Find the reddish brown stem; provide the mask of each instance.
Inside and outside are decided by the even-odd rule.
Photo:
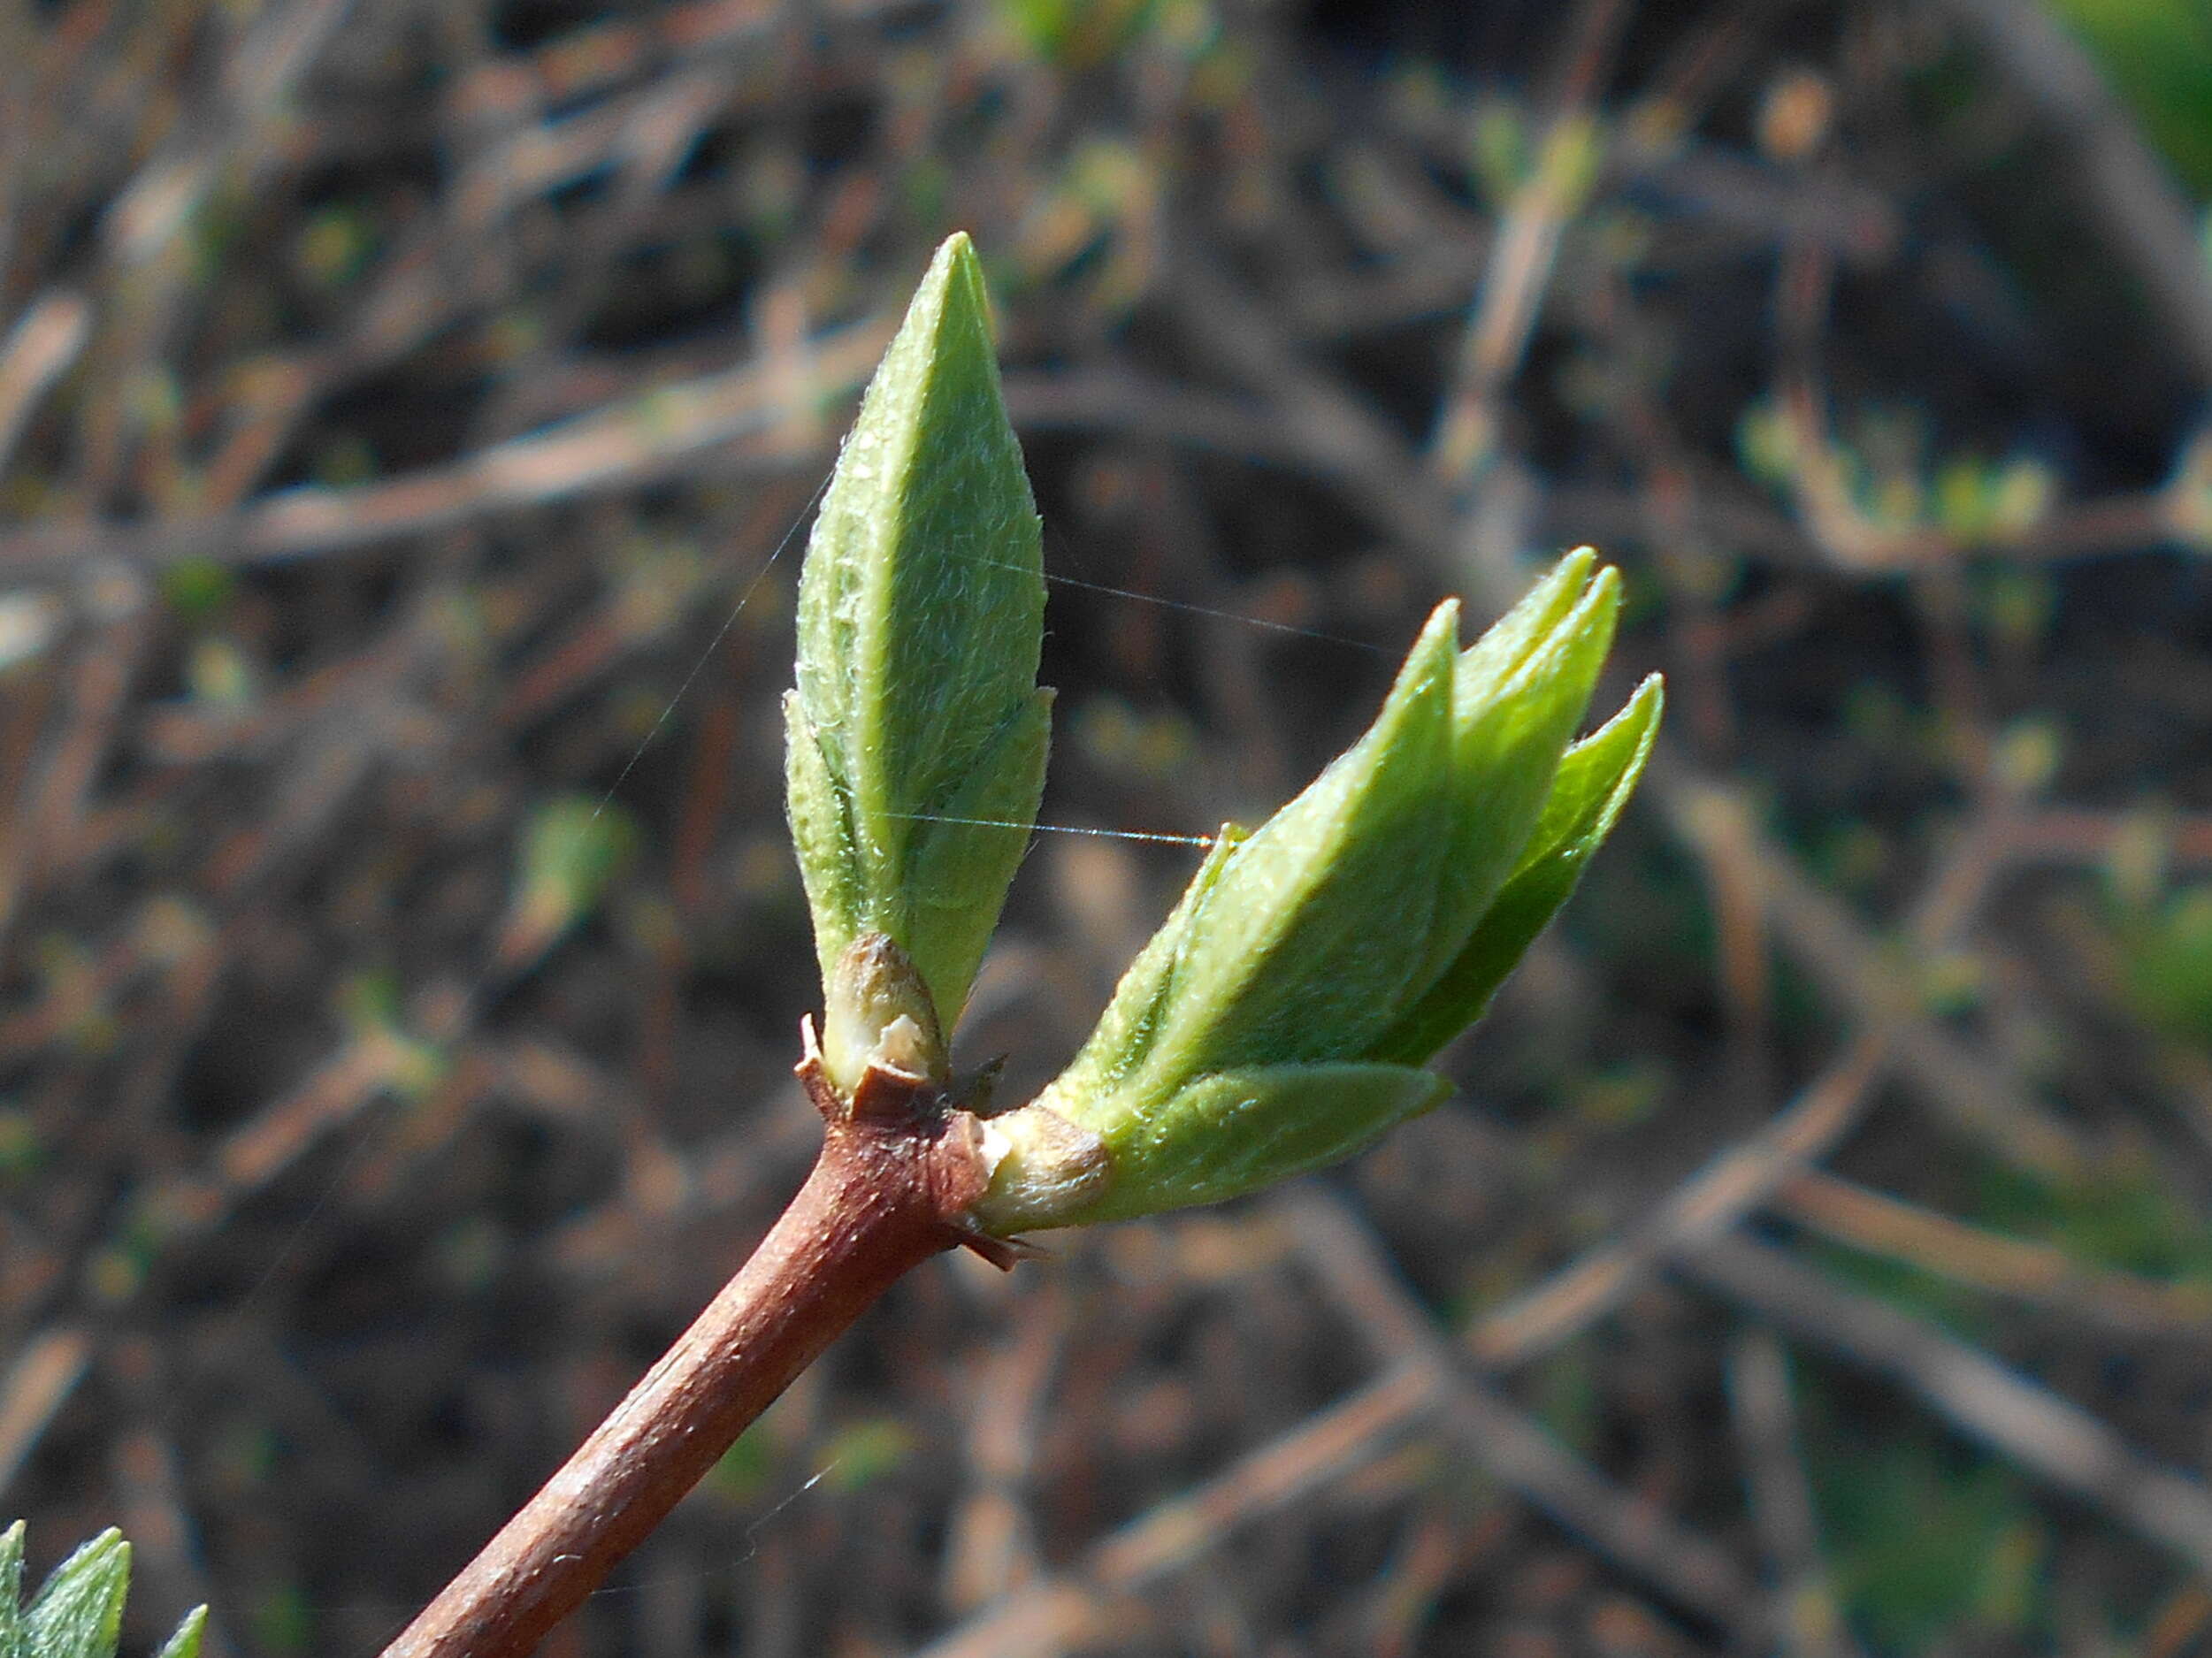
[[[938,1252],[962,1242],[1006,1265],[1005,1248],[964,1231],[958,1219],[981,1194],[986,1177],[976,1151],[976,1120],[923,1081],[872,1069],[847,1103],[828,1086],[811,1047],[800,1074],[830,1124],[821,1155],[805,1185],[740,1272],[565,1464],[386,1651],[382,1658],[522,1658],[658,1524],[744,1430],[823,1349],[906,1272]]]

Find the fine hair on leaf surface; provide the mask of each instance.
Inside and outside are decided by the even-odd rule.
[[[53,1570],[27,1604],[22,1594],[26,1525],[19,1520],[0,1533],[0,1658],[116,1658],[129,1579],[132,1550],[119,1531],[110,1529],[83,1544]],[[202,1606],[189,1612],[156,1654],[156,1658],[198,1658],[208,1611]]]

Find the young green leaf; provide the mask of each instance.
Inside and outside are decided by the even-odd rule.
[[[1664,704],[1663,684],[1656,676],[1646,680],[1623,710],[1596,733],[1570,750],[1560,763],[1544,812],[1515,872],[1496,896],[1457,957],[1427,994],[1374,1045],[1374,1057],[1402,1064],[1420,1065],[1481,1016],[1496,990],[1573,891],[1588,860],[1604,841],[1638,782],[1656,735]]]
[[[1084,1182],[1067,1183],[1066,1165],[1024,1141],[1009,1144],[1001,1180],[976,1212],[986,1226],[997,1226],[1006,1193],[1020,1188],[1034,1194],[1044,1181],[1065,1187],[1049,1215],[1008,1216],[1012,1229],[1089,1224],[1224,1200],[1335,1163],[1363,1149],[1389,1128],[1435,1106],[1450,1092],[1450,1084],[1429,1072],[1402,1066],[1325,1063],[1243,1068],[1210,1073],[1187,1086],[1113,1137],[1100,1172]]]
[[[1420,960],[1401,947],[1405,936],[1426,937],[1436,898],[1442,860],[1450,839],[1450,718],[1458,606],[1440,606],[1414,646],[1373,728],[1235,852],[1204,902],[1177,967],[1177,995],[1166,1013],[1146,1072],[1163,1080],[1242,1065],[1279,1063],[1355,1053],[1386,1019]]]
[[[1445,1086],[1417,1066],[1481,1013],[1491,993],[1565,898],[1625,803],[1647,758],[1661,707],[1656,679],[1605,729],[1570,748],[1612,638],[1619,581],[1586,552],[1574,554],[1468,652],[1458,651],[1456,606],[1443,604],[1423,630],[1372,729],[1295,799],[1250,837],[1218,844],[1173,913],[1124,978],[1091,1042],[1037,1099],[987,1125],[993,1182],[975,1215],[994,1233],[1123,1218],[1248,1192],[1351,1154],[1392,1124],[1435,1104]]]
[[[80,1547],[50,1573],[23,1616],[22,1636],[28,1658],[113,1658],[119,1639],[121,1615],[128,1581],[130,1549],[119,1531],[110,1529]]]
[[[157,1653],[155,1658],[199,1658],[208,1617],[208,1608],[203,1605],[189,1612]]]
[[[1233,853],[1250,837],[1250,830],[1225,823],[1172,912],[1123,974],[1091,1037],[1053,1086],[1086,1097],[1105,1097],[1121,1085],[1149,1054],[1160,1029],[1160,1015],[1183,962],[1183,948],[1198,913],[1213,890]]]
[[[21,1587],[26,1525],[19,1519],[0,1533],[0,1658],[26,1658],[22,1632]]]
[[[27,1608],[20,1601],[26,1526],[19,1520],[0,1533],[0,1658],[113,1658],[119,1643],[122,1611],[128,1585],[131,1549],[117,1530],[110,1529],[80,1547],[50,1573]],[[156,1658],[198,1658],[208,1611],[203,1605],[188,1615],[158,1653]]]
[[[796,688],[788,703],[787,795],[825,986],[856,937],[880,933],[905,953],[933,1000],[940,1030],[955,1022],[1028,837],[1042,787],[1050,695],[1034,684],[1043,633],[1040,524],[999,390],[981,271],[967,237],[956,234],[940,248],[872,384],[838,462],[811,539],[800,586]],[[824,1031],[825,1057],[872,1051],[875,1034]]]
[[[1458,820],[1449,856],[1452,876],[1440,898],[1440,913],[1424,971],[1434,975],[1495,898],[1544,806],[1560,753],[1583,716],[1611,644],[1619,603],[1619,577],[1613,570],[1594,571],[1594,556],[1584,550],[1564,561],[1556,577],[1531,595],[1542,602],[1527,648],[1509,662],[1494,662],[1485,649],[1491,634],[1462,657],[1458,676],[1453,764]],[[1519,607],[1500,626],[1513,623]]]

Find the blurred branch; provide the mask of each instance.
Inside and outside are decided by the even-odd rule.
[[[1942,0],[1942,4],[2032,100],[2074,151],[2082,172],[2078,196],[2084,209],[2102,218],[2119,253],[2131,263],[2171,338],[2191,363],[2199,388],[2212,386],[2212,276],[2191,208],[2127,111],[2119,104],[2088,56],[2035,0]]]
[[[1901,1261],[1934,1276],[2057,1308],[2083,1321],[2132,1334],[2185,1333],[2212,1339],[2212,1286],[2161,1283],[2132,1274],[2086,1268],[2064,1249],[2007,1236],[1961,1222],[1815,1169],[1795,1173],[1779,1188],[1775,1213],[1851,1248]]]
[[[1754,1133],[1722,1151],[1632,1228],[1579,1257],[1573,1265],[1482,1315],[1468,1333],[1468,1348],[1478,1364],[1507,1366],[1554,1349],[1602,1317],[1646,1280],[1651,1271],[1672,1253],[1726,1234],[1848,1134],[1866,1109],[1893,1044],[1886,1034],[1871,1030],[1861,1035],[1787,1106]]]
[[[1728,1630],[1738,1643],[1754,1648],[1771,1639],[1763,1601],[1733,1555],[1676,1521],[1648,1494],[1616,1485],[1577,1457],[1473,1372],[1402,1282],[1370,1229],[1342,1202],[1317,1182],[1306,1182],[1278,1200],[1306,1263],[1340,1310],[1387,1362],[1427,1367],[1438,1394],[1441,1425],[1470,1458],[1539,1509],[1668,1597]]]
[[[1932,1326],[1871,1296],[1846,1290],[1774,1246],[1736,1236],[1710,1242],[1677,1257],[1681,1275],[1787,1330],[1797,1339],[1899,1383],[1956,1428],[2048,1483],[2088,1501],[2148,1540],[2176,1553],[2200,1572],[2212,1570],[2212,1493],[2198,1481],[2133,1449],[2100,1419]]]
[[[1785,1650],[1795,1658],[1853,1658],[1858,1650],[1843,1622],[1820,1550],[1813,1495],[1800,1451],[1787,1355],[1780,1341],[1764,1329],[1747,1329],[1730,1342],[1727,1364],[1728,1396],[1750,1488],[1752,1517],[1762,1537],[1773,1574],[1773,1620]]]
[[[88,1371],[94,1346],[88,1332],[73,1325],[52,1326],[22,1343],[0,1385],[0,1493],[8,1490],[30,1452]]]
[[[1444,389],[1426,458],[1430,473],[1449,488],[1461,488],[1474,479],[1495,444],[1499,398],[1526,357],[1542,299],[1550,285],[1562,237],[1571,219],[1585,204],[1597,173],[1604,139],[1591,111],[1604,70],[1632,9],[1617,0],[1581,0],[1572,9],[1558,71],[1556,91],[1533,145],[1535,158],[1531,172],[1505,206],[1461,344],[1452,379]]]
[[[1720,837],[1738,857],[1749,857],[1778,938],[1835,999],[1864,1022],[1892,1033],[1902,1068],[1947,1117],[2002,1158],[2062,1180],[2096,1162],[2096,1152],[2073,1128],[2010,1083],[2006,1066],[1928,1016],[1903,962],[1890,965],[1845,906],[1818,886],[1770,837],[1745,827],[1746,803],[1725,785],[1695,780],[1663,753],[1655,756],[1647,783],[1680,837],[1695,843]]]
[[[50,575],[103,558],[151,565],[201,558],[242,564],[284,562],[440,530],[500,509],[543,505],[639,485],[694,468],[780,473],[826,460],[813,445],[788,449],[772,439],[792,413],[776,399],[780,382],[758,365],[750,365],[664,387],[491,447],[451,463],[353,488],[310,487],[283,492],[232,516],[137,524],[110,523],[50,526],[0,536],[0,576]],[[838,400],[855,392],[890,338],[889,320],[873,320],[838,330],[823,340],[814,355],[814,397]],[[744,439],[766,437],[768,445],[716,454]]]
[[[1236,1529],[1312,1496],[1317,1490],[1373,1463],[1410,1429],[1435,1399],[1435,1377],[1427,1366],[1411,1362],[1399,1366],[1175,1498],[1168,1500],[1091,1546],[1072,1568],[1018,1590],[922,1650],[916,1658],[1021,1658],[1097,1641],[1146,1615],[1138,1596],[1227,1540]]]

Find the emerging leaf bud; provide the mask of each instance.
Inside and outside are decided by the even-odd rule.
[[[1419,1067],[1481,1013],[1495,989],[1566,897],[1626,802],[1649,753],[1662,705],[1656,677],[1601,731],[1571,745],[1611,644],[1619,600],[1619,577],[1586,550],[1573,554],[1467,652],[1458,650],[1457,605],[1441,605],[1415,644],[1373,728],[1295,799],[1249,837],[1226,830],[1163,927],[1129,969],[1089,1043],[1035,1101],[987,1125],[995,1177],[976,1218],[994,1234],[1115,1219],[1228,1197],[1338,1160],[1443,1098],[1448,1085]]]
[[[848,1089],[884,1031],[838,981],[850,945],[877,934],[901,951],[925,1004],[914,1023],[933,1043],[955,1023],[1029,837],[1042,786],[1052,693],[1036,685],[1044,604],[1039,522],[1001,398],[980,270],[968,238],[956,234],[940,248],[872,384],[838,463],[810,540],[800,586],[796,690],[787,698],[787,802],[825,986],[824,1064],[833,1081]]]
[[[824,1069],[834,1078],[859,1078],[871,1065],[943,1083],[950,1073],[945,1047],[929,993],[902,950],[883,933],[867,933],[855,939],[839,959],[825,987],[825,1031],[822,1052]]]

